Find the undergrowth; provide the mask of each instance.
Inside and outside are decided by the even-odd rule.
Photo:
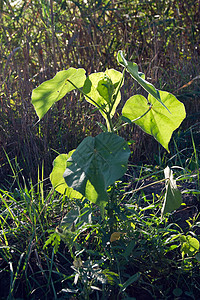
[[[39,175],[37,184],[33,185],[31,181],[21,184],[19,178],[23,172],[15,173],[15,167],[10,161],[13,171],[15,185],[8,191],[0,189],[0,201],[1,215],[0,220],[1,230],[0,241],[1,266],[0,281],[1,299],[103,299],[164,299],[180,297],[184,299],[196,299],[200,289],[199,274],[199,252],[186,247],[193,238],[199,240],[200,233],[199,210],[199,168],[193,168],[192,160],[199,164],[199,151],[193,143],[193,149],[185,149],[186,160],[179,152],[169,158],[163,158],[172,168],[183,197],[184,204],[178,210],[161,218],[161,209],[163,200],[163,166],[140,165],[130,165],[127,174],[115,184],[115,199],[117,200],[112,208],[112,217],[103,219],[97,206],[93,205],[85,200],[71,200],[58,194],[49,187],[48,180]],[[111,223],[116,224],[111,233]],[[107,193],[113,193],[111,188]],[[40,169],[40,174],[45,173]]]

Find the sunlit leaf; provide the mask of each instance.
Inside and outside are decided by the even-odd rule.
[[[51,107],[53,104],[61,99],[69,92],[75,89],[74,84],[76,87],[80,88],[82,87],[84,83],[86,78],[85,74],[86,70],[82,69],[69,68],[68,70],[61,71],[57,73],[53,79],[43,82],[40,86],[33,90],[32,95],[32,104],[33,104],[39,119],[41,119]],[[69,81],[70,80],[74,85],[72,85]]]
[[[90,98],[86,97],[85,98],[86,100],[94,105],[99,108],[101,112],[105,119],[107,119],[105,111],[106,112],[110,112],[110,114],[111,118],[114,114],[116,109],[121,99],[121,93],[119,92],[113,106],[110,102],[111,98],[121,81],[123,76],[123,74],[113,69],[109,69],[104,72],[106,73],[100,72],[91,74],[86,80],[83,88],[83,92],[88,96],[90,97]],[[96,104],[90,99],[91,98],[97,103]],[[111,105],[112,107],[111,112],[110,109]]]
[[[199,241],[195,238],[189,235],[185,236],[181,236],[181,246],[182,256],[184,257],[185,253],[186,254],[190,256],[192,256],[196,254],[199,250]]]
[[[46,241],[43,247],[43,249],[47,248],[48,245],[52,244],[53,247],[54,245],[54,252],[56,253],[58,250],[61,242],[61,238],[60,234],[56,231],[53,233],[52,233]]]
[[[75,150],[73,150],[68,153],[69,154],[61,154],[58,156],[56,158],[53,163],[53,169],[51,174],[50,175],[50,179],[53,186],[55,190],[62,194],[64,194],[68,197],[72,199],[79,199],[83,198],[82,194],[68,187],[64,179],[63,175],[66,169],[66,166],[67,160],[72,154]]]
[[[176,180],[174,179],[173,178],[173,174],[172,170],[168,167],[166,167],[164,171],[166,182],[166,190],[165,197],[161,213],[162,217],[165,213],[171,212],[179,208],[182,202],[182,197],[181,193],[178,189],[176,184]]]
[[[164,91],[160,91],[160,95],[163,103],[168,107],[171,113],[170,113],[153,97],[149,94],[148,100],[141,95],[135,95],[128,99],[124,106],[122,111],[122,115],[132,121],[138,118],[143,115],[143,117],[136,121],[133,122],[140,126],[146,133],[150,134],[169,152],[168,145],[172,135],[173,131],[179,127],[186,115],[184,106],[181,102],[176,99],[176,97],[169,93]]]
[[[103,78],[99,81],[97,86],[97,90],[100,95],[100,96],[104,98],[108,104],[108,105],[111,104],[113,92],[114,92],[114,86],[111,79],[105,74]]]
[[[146,80],[145,81],[145,76],[142,72],[138,72],[138,66],[136,63],[130,62],[126,60],[123,54],[123,51],[120,50],[118,53],[117,58],[118,62],[123,66],[126,68],[126,69],[137,82],[150,94],[157,100],[168,110],[169,108],[166,107],[161,98],[158,90],[150,83]]]

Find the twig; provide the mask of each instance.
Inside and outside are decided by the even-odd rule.
[[[20,45],[19,47],[15,48],[9,55],[7,59],[6,64],[4,70],[4,79],[5,77],[7,68],[10,61],[13,56],[17,50],[21,49]],[[5,82],[5,78],[4,80],[3,84]]]

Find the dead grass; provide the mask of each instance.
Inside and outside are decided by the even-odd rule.
[[[91,0],[86,3],[71,1],[41,1],[41,4],[33,1],[26,2],[21,8],[15,9],[8,2],[4,3],[0,26],[0,82],[1,86],[0,95],[0,182],[4,182],[5,174],[10,175],[5,151],[11,160],[17,158],[18,163],[24,170],[24,176],[35,178],[37,167],[43,160],[45,164],[46,176],[50,174],[53,158],[57,155],[52,149],[61,153],[74,149],[86,135],[96,134],[99,130],[96,117],[88,113],[92,109],[90,105],[82,101],[76,94],[72,93],[59,102],[55,106],[36,127],[37,118],[30,100],[32,89],[36,87],[42,82],[53,77],[57,71],[73,67],[84,67],[88,73],[105,70],[105,68],[118,68],[116,60],[116,54],[118,50],[123,49],[129,58],[138,63],[140,70],[145,72],[150,80],[159,88],[173,92],[186,104],[187,112],[191,115],[199,110],[199,79],[195,80],[187,86],[183,86],[199,75],[200,66],[199,31],[199,6],[198,1],[183,1],[179,4],[175,1],[171,1],[164,4],[159,1],[152,2],[128,1],[97,1]],[[152,152],[156,153],[154,140],[146,136],[137,128],[126,128],[123,133],[126,139],[135,139],[137,143],[133,148],[133,156],[134,160],[153,159]],[[123,96],[124,100],[134,93],[139,92],[137,84],[134,88],[131,78],[123,89]],[[198,114],[195,120],[187,119],[184,124],[185,128],[198,120]]]

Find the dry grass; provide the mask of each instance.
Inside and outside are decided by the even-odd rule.
[[[116,54],[118,50],[123,49],[129,58],[138,63],[140,70],[145,72],[152,82],[159,88],[174,92],[185,103],[189,115],[199,110],[199,93],[198,78],[185,88],[181,87],[199,75],[200,66],[199,31],[199,1],[182,1],[178,4],[176,0],[167,2],[155,1],[96,1],[92,0],[75,2],[76,1],[54,1],[28,1],[18,8],[12,8],[8,1],[4,4],[0,19],[0,82],[1,86],[0,95],[0,183],[5,179],[5,174],[9,175],[10,171],[5,152],[12,161],[17,157],[19,168],[23,168],[25,176],[34,178],[38,167],[44,160],[47,177],[51,170],[52,161],[56,154],[52,149],[60,152],[66,152],[77,146],[84,136],[97,133],[99,129],[96,124],[97,118],[91,114],[91,106],[72,93],[61,101],[35,126],[37,118],[30,100],[32,90],[42,82],[53,77],[57,71],[73,67],[84,67],[88,73],[105,70],[105,68],[118,68],[116,60]],[[135,139],[138,143],[133,147],[134,152],[133,156],[137,161],[152,159],[152,151],[155,147],[155,143],[136,128],[127,128],[123,133],[126,139]],[[129,79],[123,90],[124,101],[131,95],[138,92],[138,87]],[[199,115],[194,119],[185,120],[185,127],[199,121]]]

